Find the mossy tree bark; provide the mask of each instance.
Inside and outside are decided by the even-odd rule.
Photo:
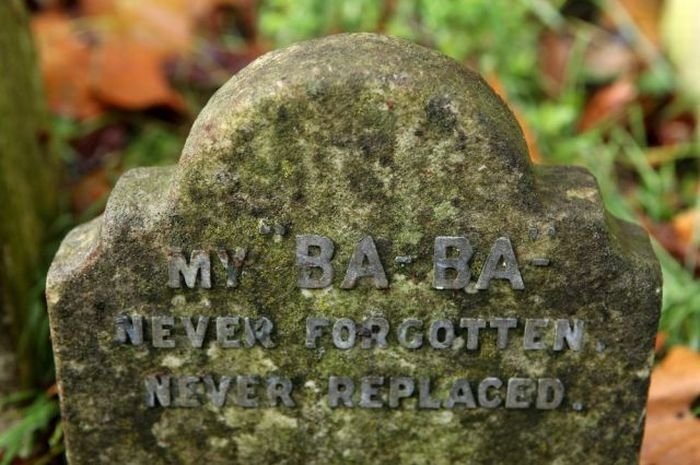
[[[30,33],[27,13],[21,0],[0,1],[0,396],[19,387],[25,387],[32,382],[31,361],[19,354],[18,349],[22,327],[30,306],[32,290],[37,284],[41,276],[42,243],[45,238],[46,220],[52,211],[55,195],[52,185],[55,171],[45,146],[48,134],[45,125],[43,99],[35,52]]]

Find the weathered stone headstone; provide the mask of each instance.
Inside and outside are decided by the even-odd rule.
[[[68,451],[71,464],[502,464],[636,464],[660,297],[660,272],[644,231],[605,213],[593,176],[580,168],[531,166],[519,126],[504,104],[477,75],[440,54],[406,42],[374,35],[338,35],[267,54],[232,79],[215,95],[194,124],[178,166],[126,172],[110,198],[104,216],[74,230],[66,239],[51,269],[48,292]]]

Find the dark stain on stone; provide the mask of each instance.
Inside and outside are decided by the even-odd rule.
[[[425,111],[428,123],[442,133],[448,133],[455,129],[457,122],[457,117],[453,110],[450,107],[452,103],[451,99],[446,96],[435,96],[429,100],[425,107]]]

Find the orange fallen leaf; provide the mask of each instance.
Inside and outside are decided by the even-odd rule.
[[[700,465],[700,419],[693,414],[691,407],[700,395],[700,354],[683,347],[675,347],[653,371],[650,386],[646,425],[641,454],[641,465]]]
[[[664,349],[666,345],[667,340],[668,336],[666,332],[661,331],[657,333],[655,340],[655,350],[657,353]]]
[[[676,233],[681,244],[682,248],[688,249],[694,246],[694,242],[700,239],[700,210],[694,209],[677,214],[673,219],[673,226]]]
[[[636,87],[632,81],[628,79],[622,79],[613,83],[598,90],[588,101],[578,125],[579,132],[584,132],[605,122],[612,121],[620,117],[629,104],[635,100],[638,93]]]
[[[658,45],[660,37],[660,23],[662,4],[662,0],[617,0],[627,13],[631,19],[648,40]]]
[[[102,107],[91,92],[91,49],[85,41],[81,40],[70,18],[60,13],[47,12],[34,15],[32,22],[32,29],[38,45],[41,67],[48,104],[52,111],[58,114],[83,118],[94,116],[101,112]]]
[[[81,0],[80,3],[82,12],[86,15],[94,15],[111,14],[114,12],[115,4],[117,0]]]
[[[171,86],[167,80],[163,71],[164,59],[162,52],[135,41],[126,39],[113,38],[106,42],[96,51],[94,85],[95,92],[100,100],[112,105],[128,109],[138,109],[151,106],[164,105],[181,111],[185,107],[183,99]]]

